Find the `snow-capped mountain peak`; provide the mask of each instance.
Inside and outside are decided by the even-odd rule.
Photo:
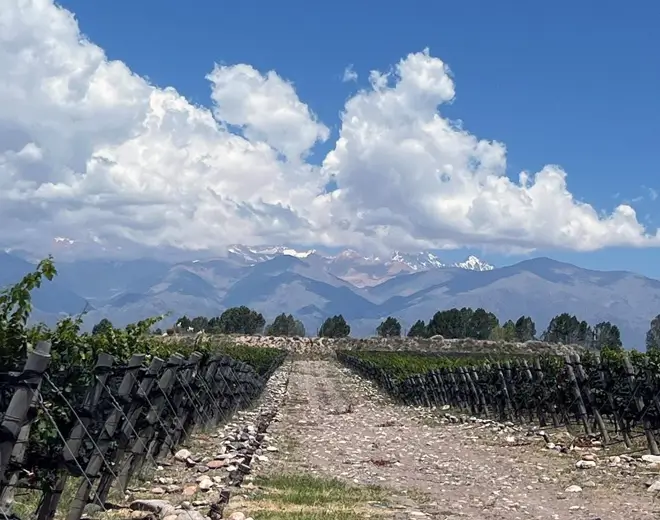
[[[315,250],[299,250],[285,246],[269,246],[253,247],[237,244],[227,247],[228,254],[235,255],[247,263],[252,264],[269,260],[278,256],[291,256],[302,259],[306,258],[315,253]]]
[[[445,267],[445,264],[434,254],[428,251],[424,251],[417,253],[402,253],[396,250],[392,255],[390,261],[401,263],[409,267],[414,271]]]
[[[444,262],[434,253],[430,251],[422,251],[414,253],[406,253],[398,251],[394,251],[389,258],[381,258],[374,256],[369,256],[352,249],[346,249],[334,255],[323,254],[322,258],[327,262],[344,265],[365,266],[376,266],[381,265],[386,268],[393,268],[393,272],[407,271],[412,272],[451,267],[477,271],[493,270],[493,266],[472,255],[464,261],[450,264]],[[237,244],[228,247],[228,253],[237,257],[243,262],[251,265],[284,255],[304,259],[319,252],[313,249],[306,250],[285,246],[248,246]]]
[[[471,255],[464,261],[453,264],[453,267],[458,267],[464,269],[476,271],[486,271],[493,270],[495,267],[481,260],[475,256]]]

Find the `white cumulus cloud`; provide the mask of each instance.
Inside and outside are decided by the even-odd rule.
[[[212,83],[212,99],[216,104],[214,113],[219,120],[242,128],[246,137],[253,142],[263,141],[282,153],[288,158],[298,158],[305,153],[318,141],[326,141],[330,133],[326,126],[318,122],[307,106],[299,100],[293,86],[281,78],[273,71],[263,75],[249,65],[242,64],[233,66],[217,66],[207,77]]]
[[[216,65],[209,73],[211,108],[196,107],[173,89],[154,86],[119,61],[109,61],[101,49],[83,38],[72,14],[47,0],[4,0],[0,15],[0,216],[0,245],[37,249],[57,237],[127,249],[166,248],[222,250],[229,243],[300,243],[379,248],[457,247],[489,244],[513,248],[558,247],[586,250],[619,245],[658,246],[658,232],[647,233],[630,205],[619,205],[609,216],[574,198],[567,186],[567,173],[553,164],[534,174],[522,173],[514,180],[506,176],[506,149],[502,143],[480,139],[441,116],[437,109],[455,98],[455,86],[447,65],[426,51],[406,55],[391,72],[371,71],[369,88],[357,92],[344,106],[338,140],[320,165],[311,164],[306,157],[316,144],[330,139],[330,130],[298,96],[293,84],[272,71],[258,71],[248,64]],[[340,189],[326,195],[323,187],[334,178]]]

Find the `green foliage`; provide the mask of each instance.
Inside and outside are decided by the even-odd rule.
[[[531,317],[525,316],[523,315],[516,321],[515,326],[515,336],[517,341],[524,342],[532,340],[536,337],[536,333],[537,333],[535,324]]]
[[[421,338],[428,337],[428,328],[423,320],[417,320],[413,325],[408,332],[407,336],[412,338],[413,337]]]
[[[350,333],[350,327],[346,322],[342,315],[337,315],[326,319],[319,330],[318,334],[320,337],[339,338],[347,337]]]
[[[191,319],[184,315],[176,321],[176,327],[185,332],[192,328],[194,332],[198,332],[203,331],[212,334],[244,334],[251,335],[263,332],[265,324],[265,320],[262,314],[255,311],[245,306],[227,308],[220,316],[209,318],[200,315]]]
[[[473,313],[472,309],[465,308],[461,309],[454,308],[448,310],[436,312],[427,325],[427,332],[428,336],[441,335],[446,338],[463,338],[467,337],[467,325]]]
[[[650,327],[646,336],[646,351],[656,350],[660,350],[660,315],[658,315],[651,320]]]
[[[44,278],[51,281],[57,273],[54,265],[52,255],[38,263],[35,271],[27,274],[15,285],[0,291],[0,366],[9,366],[18,359],[26,357],[29,341],[28,337],[27,322],[32,308],[31,291],[40,287]]]
[[[176,324],[179,327],[185,330],[192,326],[192,320],[185,315],[179,319]]]
[[[37,265],[36,271],[25,276],[19,283],[0,292],[0,366],[20,369],[25,362],[31,346],[42,339],[51,342],[51,359],[46,376],[41,386],[40,393],[48,414],[40,408],[32,426],[26,453],[25,469],[34,472],[36,481],[52,483],[53,475],[61,461],[62,442],[58,430],[67,436],[76,419],[72,408],[80,410],[87,391],[95,382],[94,367],[100,353],[112,355],[115,367],[123,365],[136,353],[147,354],[147,363],[152,357],[169,358],[174,352],[186,357],[195,352],[200,352],[204,357],[221,352],[252,365],[258,373],[265,375],[286,355],[281,350],[250,347],[227,346],[209,341],[181,342],[166,341],[149,332],[164,316],[150,318],[120,329],[116,328],[107,320],[102,320],[94,328],[92,334],[81,332],[83,316],[63,318],[52,330],[44,326],[29,327],[27,323],[32,308],[31,291],[41,285],[43,279],[51,280],[57,272],[50,257]],[[252,321],[250,327],[258,327],[260,316],[251,311],[246,314]],[[225,324],[235,315],[230,314],[225,317]],[[246,315],[239,311],[238,317]]]
[[[470,308],[466,308],[458,309],[454,308],[448,310],[436,312],[430,321],[428,327],[428,336],[439,335],[449,339],[461,338],[488,339],[499,324],[497,317],[492,313],[488,312],[481,308],[474,310]]]
[[[244,306],[230,308],[224,311],[216,322],[214,322],[212,332],[227,334],[241,334],[252,335],[261,332],[265,325],[265,320],[262,314],[250,309]],[[213,319],[209,321],[209,328],[211,328],[211,322]]]
[[[383,321],[376,329],[377,335],[381,337],[397,337],[401,336],[401,325],[399,321],[395,318],[390,316]]]
[[[201,331],[207,331],[209,321],[207,317],[202,316],[198,316],[191,320],[190,325],[196,332]]]
[[[305,336],[305,328],[301,321],[295,319],[291,314],[287,315],[284,312],[276,317],[274,321],[266,329],[265,334],[268,336],[300,337]]]
[[[591,348],[594,342],[594,335],[593,331],[586,321],[580,321],[576,316],[563,313],[552,319],[546,330],[542,335],[542,340],[553,343],[572,344],[576,344]]]
[[[357,358],[364,362],[369,363],[374,368],[383,370],[391,377],[398,380],[402,380],[410,376],[425,374],[433,370],[445,368],[477,366],[497,360],[511,359],[512,356],[501,354],[481,354],[447,353],[440,354],[410,351],[395,352],[383,351],[343,351],[340,355],[346,355]],[[515,356],[519,357],[530,357],[528,356]]]
[[[485,311],[482,307],[475,310],[467,324],[467,336],[471,338],[482,340],[488,339],[495,328],[499,326],[499,322],[497,317],[493,313]]]
[[[103,334],[114,328],[112,324],[107,318],[103,318],[93,327],[92,331],[92,335]]]
[[[509,319],[504,325],[495,327],[492,331],[489,339],[496,341],[512,342],[517,341],[515,324]]]
[[[267,374],[274,366],[279,365],[286,353],[280,349],[270,348],[265,348],[233,344],[231,345],[222,345],[218,350],[235,359],[251,365],[259,375],[263,376]]]
[[[593,345],[595,349],[602,350],[607,347],[619,349],[622,347],[619,328],[615,325],[613,325],[609,322],[601,322],[596,325],[593,330],[593,334],[594,340]]]

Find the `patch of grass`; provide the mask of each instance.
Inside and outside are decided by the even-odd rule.
[[[12,512],[20,518],[33,518],[41,502],[43,494],[41,490],[35,489],[27,489],[15,488],[14,501],[12,505]],[[73,478],[71,477],[66,480],[57,508],[58,515],[69,511],[78,488],[84,479],[80,478]],[[0,518],[4,518],[1,514]]]
[[[260,520],[355,520],[380,517],[391,510],[384,502],[388,495],[385,490],[377,486],[354,486],[337,479],[320,477],[308,474],[281,474],[277,475],[257,477],[253,483],[260,488],[249,497],[246,502],[236,508]]]
[[[361,487],[348,485],[341,480],[318,477],[306,474],[283,474],[278,476],[263,477],[255,479],[255,485],[267,490],[270,501],[290,504],[315,506],[336,503],[347,505],[379,500],[385,495],[381,488],[374,486]]]
[[[41,492],[37,490],[16,490],[14,497],[14,502],[12,506],[12,512],[21,518],[27,518],[33,516],[39,505],[41,498]]]

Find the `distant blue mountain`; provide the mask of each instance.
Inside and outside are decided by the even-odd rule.
[[[33,296],[33,304],[40,312],[49,315],[53,315],[54,320],[60,313],[72,315],[78,314],[86,310],[93,310],[94,308],[88,301],[71,290],[59,280],[50,281],[45,280],[41,288],[34,291]],[[0,251],[0,287],[5,288],[21,280],[25,275],[34,270],[34,265],[16,256]]]
[[[380,321],[389,315],[397,316],[406,328],[419,319],[428,320],[436,311],[453,307],[482,307],[495,313],[502,322],[524,314],[534,318],[539,334],[556,314],[568,312],[593,324],[608,320],[620,326],[624,343],[629,347],[643,348],[644,337],[651,319],[660,312],[660,281],[623,271],[609,272],[589,270],[547,258],[530,259],[514,265],[488,270],[473,270],[440,264],[424,269],[420,268],[396,271],[390,259],[383,269],[376,269],[378,260],[351,253],[341,256],[341,270],[337,258],[326,258],[312,252],[298,257],[270,250],[267,255],[255,256],[252,251],[248,262],[236,254],[222,258],[172,263],[148,259],[126,261],[86,260],[56,264],[61,276],[37,292],[34,299],[39,316],[48,315],[54,321],[59,313],[77,314],[88,306],[87,327],[105,317],[119,325],[171,311],[170,322],[180,315],[218,315],[228,307],[246,305],[261,312],[270,320],[282,311],[299,316],[308,331],[314,332],[326,317],[340,313],[350,322],[354,336],[371,335]],[[0,252],[0,286],[14,282],[35,266],[11,254]],[[368,280],[376,285],[355,287],[353,280]]]

